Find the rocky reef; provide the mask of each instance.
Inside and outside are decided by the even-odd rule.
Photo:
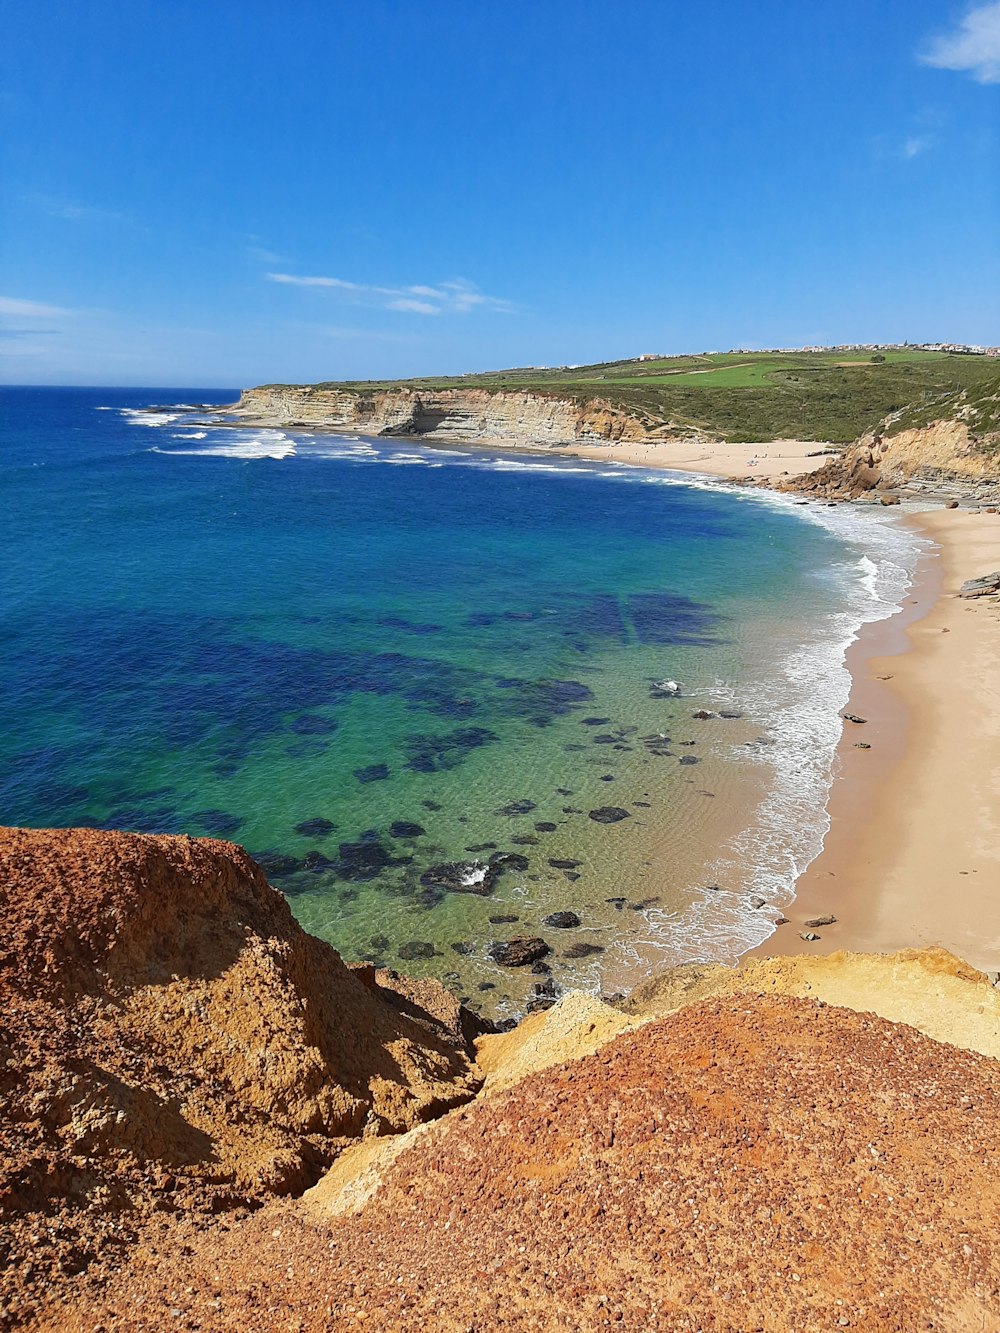
[[[223,842],[96,832],[5,830],[0,837],[2,1048],[0,1052],[0,1327],[111,1333],[193,1330],[599,1330],[974,1329],[999,1327],[1000,995],[987,978],[940,950],[754,961],[738,969],[694,965],[663,974],[616,1007],[573,992],[506,1033],[476,1035],[471,1017],[436,983],[344,964],[332,949],[304,934],[246,853]]]
[[[620,410],[601,399],[576,400],[526,391],[495,391],[471,388],[434,390],[407,388],[358,390],[318,385],[273,385],[244,390],[234,410],[238,417],[267,425],[356,431],[371,436],[425,437],[437,441],[471,441],[547,445],[580,442],[595,443],[646,438],[646,425],[640,418]]]

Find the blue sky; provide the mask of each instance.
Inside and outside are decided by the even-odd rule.
[[[239,386],[271,380],[361,378],[615,359],[636,353],[865,340],[1000,342],[1000,2],[951,4],[944,0],[531,0],[237,0],[7,0],[3,37],[0,235],[0,379],[7,383]]]

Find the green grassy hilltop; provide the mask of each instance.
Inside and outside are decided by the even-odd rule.
[[[998,361],[981,355],[924,351],[912,347],[875,352],[847,350],[710,353],[559,368],[526,367],[450,377],[428,377],[399,381],[329,384],[320,387],[362,391],[400,387],[433,389],[482,388],[491,390],[520,389],[583,400],[598,397],[642,417],[649,424],[696,428],[721,439],[754,442],[783,438],[849,443],[890,413],[904,410],[916,417],[934,416],[934,409],[965,390],[975,395],[986,382],[997,380]]]

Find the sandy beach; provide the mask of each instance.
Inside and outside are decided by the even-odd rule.
[[[703,473],[726,478],[772,479],[784,476],[794,476],[816,470],[832,456],[819,442],[783,440],[758,445],[689,441],[622,442],[599,445],[574,444],[558,451],[593,460],[626,463],[634,465]]]
[[[940,944],[985,971],[1000,969],[1000,605],[995,598],[958,599],[961,582],[1000,568],[1000,514],[940,508],[908,519],[937,544],[937,554],[927,558],[902,616],[864,632],[848,657],[855,683],[847,710],[867,719],[863,725],[846,722],[829,807],[831,825],[824,850],[800,880],[789,920],[757,953],[829,952],[841,948],[881,951]],[[816,929],[819,941],[802,942],[805,919],[828,914],[837,915],[836,925]]]
[[[822,853],[800,878],[786,923],[752,954],[766,956],[847,949],[881,952],[940,944],[986,972],[1000,969],[1000,598],[958,599],[962,582],[1000,569],[1000,513],[941,507],[904,518],[935,544],[923,559],[905,607],[889,621],[867,626],[847,654],[854,685],[846,711],[866,719],[863,725],[845,721],[828,808],[831,824]],[[575,447],[566,451],[588,458],[758,480],[815,471],[829,455],[815,456],[816,442],[781,441],[760,445],[654,443]],[[813,930],[821,938],[804,942],[807,919],[834,914],[836,923]]]

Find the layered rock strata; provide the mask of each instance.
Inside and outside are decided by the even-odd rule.
[[[234,413],[252,422],[269,425],[351,431],[373,436],[425,437],[439,441],[511,442],[542,445],[645,439],[647,424],[597,398],[581,402],[524,391],[490,391],[478,389],[431,390],[406,388],[364,391],[309,385],[275,385],[244,390]]]

